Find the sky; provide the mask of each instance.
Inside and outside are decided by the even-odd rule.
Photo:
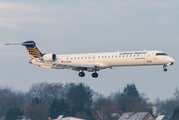
[[[16,90],[27,92],[33,84],[46,81],[50,83],[55,83],[60,82],[65,84],[71,82],[78,83],[83,82],[89,86],[94,90],[107,96],[108,95],[113,92],[122,91],[126,84],[134,83],[140,93],[145,93],[148,98],[153,102],[156,98],[165,99],[172,97],[176,87],[179,87],[178,63],[179,59],[178,50],[179,52],[179,23],[179,1],[175,0],[171,1],[165,0],[136,0],[138,1],[130,0],[125,1],[123,0],[72,0],[52,0],[33,0],[29,1],[19,0],[1,0],[0,5],[0,57],[0,86],[9,86]],[[28,40],[34,40],[43,53],[66,54],[104,52],[127,51],[154,50],[160,50],[165,52],[176,60],[173,66],[169,66],[167,72],[163,72],[163,66],[130,67],[119,67],[99,71],[99,77],[95,79],[91,77],[91,73],[86,72],[86,76],[83,78],[78,77],[78,72],[69,70],[58,70],[41,68],[37,66],[29,64],[28,62],[30,58],[25,47],[21,46],[5,46],[4,43],[21,43]]]

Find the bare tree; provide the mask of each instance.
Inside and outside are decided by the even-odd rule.
[[[10,99],[7,99],[6,104],[7,107],[10,108],[22,108],[23,107],[25,103],[25,99],[24,94],[18,91],[13,93],[15,94],[8,98]]]
[[[164,101],[160,101],[158,98],[157,102],[157,106],[159,110],[159,111],[161,114],[165,114],[166,116],[171,117],[175,108],[179,106],[179,93],[178,86],[175,90],[174,94],[172,95],[174,96]]]
[[[179,93],[178,86],[175,90],[173,97],[174,102],[175,100],[175,105],[178,106],[179,106]]]
[[[0,117],[1,117],[6,114],[5,113],[9,108],[9,107],[5,105],[9,105],[5,103],[8,103],[6,102],[10,97],[14,95],[14,94],[11,89],[10,87],[0,87]]]
[[[64,87],[63,89],[63,84],[59,83],[53,83],[49,84],[48,82],[42,82],[44,83],[39,83],[32,85],[32,86],[29,91],[30,92],[28,92],[31,99],[36,98],[36,97],[42,100],[43,103],[48,104],[54,99],[59,99],[64,98],[64,93],[63,91]]]
[[[86,113],[87,112],[79,112],[77,113],[76,113],[75,117],[84,119],[88,120],[92,120],[90,118]]]
[[[30,118],[32,120],[47,120],[49,116],[48,113],[49,106],[42,103],[37,104],[35,103],[32,105],[31,103],[27,103],[29,104],[26,104],[24,111],[26,116]]]
[[[115,104],[114,103],[113,101],[109,100],[108,100],[106,104],[101,107],[100,112],[103,114],[101,115],[105,115],[104,119],[106,116],[107,120],[117,120],[119,116],[120,112],[120,108]]]
[[[94,91],[92,91],[93,93],[93,98],[92,96],[93,102],[94,102],[98,100],[98,99],[105,98],[104,95],[98,92]]]
[[[0,117],[1,117],[10,109],[22,109],[25,103],[25,100],[24,93],[23,93],[19,91],[14,91],[9,87],[5,86],[7,87],[0,87]]]
[[[95,113],[95,119],[98,119],[98,117],[96,117],[97,114],[101,119],[106,120],[117,120],[118,116],[117,117],[114,115],[119,115],[120,113],[120,109],[117,104],[114,103],[110,98],[111,97],[105,98],[106,97],[102,97],[100,98],[94,102],[93,103],[93,112]]]

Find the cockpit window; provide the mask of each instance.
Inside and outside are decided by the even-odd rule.
[[[157,57],[158,55],[162,55],[167,56],[167,54],[165,53],[156,53]]]

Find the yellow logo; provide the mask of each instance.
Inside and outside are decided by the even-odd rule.
[[[40,51],[34,48],[28,47],[27,48],[27,49],[30,55],[34,56],[33,57],[37,58],[41,57],[40,52]]]

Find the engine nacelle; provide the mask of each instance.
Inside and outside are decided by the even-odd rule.
[[[54,54],[46,54],[41,58],[39,58],[45,62],[52,62],[56,60],[56,55]]]

